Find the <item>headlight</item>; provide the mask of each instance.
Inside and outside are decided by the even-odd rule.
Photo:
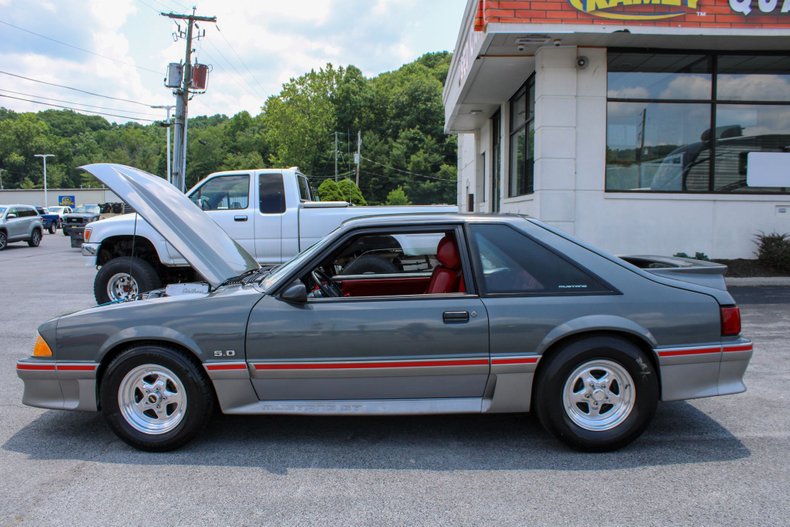
[[[41,336],[42,335],[38,335],[34,346],[33,357],[52,357],[52,352],[50,348],[46,342]]]

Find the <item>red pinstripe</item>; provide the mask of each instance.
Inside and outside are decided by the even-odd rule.
[[[284,370],[289,369],[296,370],[319,369],[358,369],[391,368],[427,367],[458,366],[488,365],[488,359],[454,359],[452,360],[414,361],[368,362],[334,363],[273,363],[261,364],[259,363],[254,365],[256,370]]]

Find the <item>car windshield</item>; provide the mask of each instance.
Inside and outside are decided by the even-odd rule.
[[[333,234],[341,227],[338,227],[323,238],[298,254],[288,262],[277,268],[263,280],[262,285],[263,289],[268,292],[271,288],[283,278],[302,265],[306,261],[310,259],[326,245],[330,239],[334,238]]]
[[[100,209],[98,205],[80,205],[73,211],[76,213],[87,213],[98,214],[100,213]]]
[[[49,207],[49,209],[48,209],[50,213],[59,214],[60,214],[64,211],[62,210],[66,207],[62,207],[58,206],[59,207]]]

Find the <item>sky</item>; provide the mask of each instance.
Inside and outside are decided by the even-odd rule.
[[[202,0],[190,3],[186,0],[0,0],[0,106],[19,112],[38,111],[61,107],[80,108],[119,123],[135,118],[141,123],[164,119],[165,110],[153,110],[150,106],[176,104],[171,90],[162,85],[167,65],[184,59],[185,41],[173,39],[179,27],[160,12],[191,14],[193,5],[198,16],[216,16],[217,23],[199,23],[200,32],[206,35],[192,44],[198,61],[211,67],[206,94],[195,95],[189,105],[189,116],[223,114],[230,116],[245,110],[256,116],[267,97],[277,94],[285,81],[331,62],[335,66],[355,65],[368,77],[393,70],[427,52],[453,51],[467,0]],[[52,105],[35,104],[33,100]]]

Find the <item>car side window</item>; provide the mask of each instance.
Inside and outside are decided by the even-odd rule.
[[[524,234],[506,225],[471,225],[472,238],[477,249],[475,257],[482,274],[483,287],[486,293],[512,293],[557,294],[603,292],[611,290],[599,280],[556,253]]]
[[[266,214],[280,214],[284,212],[286,208],[283,178],[282,174],[275,173],[273,174],[260,174],[259,179],[259,202],[260,212]]]
[[[250,176],[246,174],[235,174],[215,177],[207,181],[188,197],[203,210],[225,210],[246,209],[249,205],[249,182]]]
[[[406,231],[380,232],[358,235],[349,239],[302,278],[310,298],[337,297],[358,297],[461,293],[466,292],[463,270],[457,240],[454,229],[438,229],[429,231],[411,232]]]

